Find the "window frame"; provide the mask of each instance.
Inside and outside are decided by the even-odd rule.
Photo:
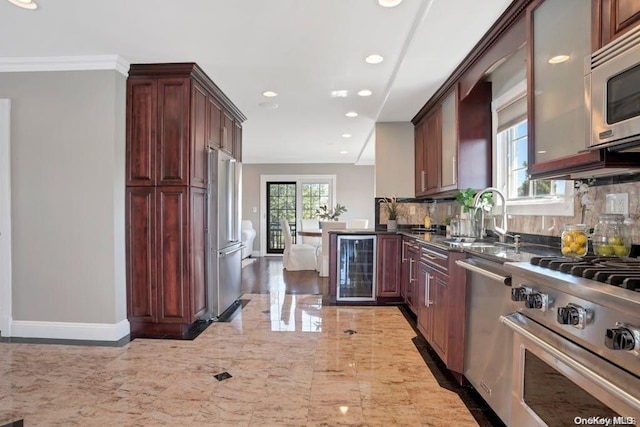
[[[522,80],[504,93],[491,102],[492,122],[493,172],[492,180],[495,186],[508,196],[506,186],[506,162],[506,148],[498,145],[498,111],[522,97],[528,95],[526,80]],[[531,198],[516,200],[507,198],[506,205],[508,215],[538,215],[561,216],[574,216],[573,183],[565,183],[564,197],[551,197]]]

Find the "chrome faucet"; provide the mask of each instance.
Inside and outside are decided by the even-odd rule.
[[[482,195],[486,193],[494,192],[500,197],[502,204],[502,227],[497,227],[494,216],[493,220],[493,228],[496,234],[498,234],[500,242],[504,243],[507,235],[507,222],[506,199],[503,193],[498,189],[493,187],[489,187],[482,190],[478,191],[474,197],[473,204],[475,211],[482,208]],[[481,221],[481,237],[485,237],[486,231],[484,225],[484,210],[482,210]]]

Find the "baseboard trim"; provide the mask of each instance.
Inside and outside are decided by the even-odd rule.
[[[129,321],[126,319],[114,324],[88,323],[56,322],[36,321],[25,321],[13,320],[11,324],[11,336],[23,338],[60,339],[71,340],[108,341],[118,341],[130,334],[130,328]]]

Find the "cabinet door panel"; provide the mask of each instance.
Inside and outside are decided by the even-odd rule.
[[[398,235],[378,235],[377,282],[378,280],[377,288],[378,296],[383,297],[395,297],[400,295],[400,276],[401,270],[400,261],[400,253],[401,237]]]
[[[601,17],[601,25],[602,31],[600,43],[599,45],[594,46],[594,50],[607,44],[616,38],[626,33],[640,23],[640,3],[636,0],[601,0],[602,4]]]
[[[156,270],[155,219],[156,206],[155,201],[155,189],[151,187],[127,187],[126,192],[126,246],[127,268],[127,313],[129,318],[134,318],[141,321],[154,321],[157,316]]]
[[[242,128],[241,124],[234,120],[233,148],[233,156],[237,161],[242,162]]]
[[[430,293],[433,299],[433,304],[431,307],[433,312],[432,331],[432,339],[431,344],[446,362],[447,347],[448,323],[447,296],[447,276],[437,273],[431,281],[430,286]]]
[[[203,88],[194,83],[191,98],[191,185],[203,188],[205,188],[207,183],[208,145],[207,130],[207,101],[207,93]]]
[[[441,174],[441,190],[455,189],[457,180],[457,152],[458,140],[457,133],[458,129],[457,118],[457,91],[455,90],[445,98],[442,104],[442,136],[441,163],[442,167]]]
[[[159,321],[167,323],[190,323],[188,313],[188,305],[189,299],[187,278],[188,278],[188,266],[186,262],[188,249],[187,230],[188,206],[188,189],[179,187],[164,187],[158,189],[158,230],[157,234],[158,248],[158,282],[160,305]]]
[[[206,284],[207,270],[206,266],[208,233],[207,226],[207,200],[206,189],[201,189],[193,188],[191,191],[191,246],[191,278],[190,276],[192,299],[192,313],[195,318],[205,313],[207,309],[207,289]]]
[[[418,196],[424,195],[426,191],[426,175],[424,159],[425,157],[424,137],[425,129],[425,122],[424,120],[418,124],[415,129],[415,195]]]
[[[222,118],[222,134],[221,149],[225,152],[232,155],[233,145],[233,140],[234,122],[233,117],[229,115],[223,111]]]
[[[529,49],[529,90],[527,95],[529,104],[529,162],[530,166],[577,154],[587,146],[585,131],[584,76],[584,58],[591,53],[591,4],[582,0],[547,0],[528,10],[528,16],[530,20]],[[550,63],[549,60],[562,53],[569,55],[569,60],[559,63]]]
[[[156,156],[157,97],[157,84],[155,79],[137,79],[128,81],[127,95],[126,178],[126,185],[155,185],[154,167]]]
[[[208,129],[208,138],[210,147],[216,149],[221,147],[222,128],[222,108],[213,97],[209,96],[208,99],[208,112],[209,116]]]
[[[437,192],[440,185],[440,181],[441,159],[440,155],[441,143],[441,109],[439,108],[428,117],[427,116],[426,127],[424,136],[425,158],[424,160],[426,172],[426,194],[432,194]]]
[[[159,122],[158,127],[159,131],[158,140],[158,181],[160,185],[188,185],[189,147],[189,105],[190,85],[188,79],[159,79],[158,84],[158,102]]]
[[[418,328],[430,344],[432,340],[432,316],[433,312],[431,308],[431,303],[433,296],[430,292],[430,286],[432,286],[433,278],[433,271],[423,262],[418,262],[416,267],[418,267],[416,284],[417,288],[417,297],[415,302],[416,306]]]

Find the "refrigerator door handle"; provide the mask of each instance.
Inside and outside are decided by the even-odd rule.
[[[242,245],[237,248],[230,251],[219,251],[218,254],[220,258],[222,258],[232,254],[246,248],[246,245]]]

